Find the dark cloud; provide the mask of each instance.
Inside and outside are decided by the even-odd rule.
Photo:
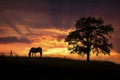
[[[21,38],[13,37],[3,37],[5,38],[0,38],[0,44],[15,43],[30,43],[31,41],[25,38]]]
[[[100,9],[98,8],[102,6],[104,7],[108,7],[110,9],[119,10],[120,4],[119,6],[120,1],[118,0],[108,0],[110,1],[106,0],[1,0],[0,3],[0,7],[7,10],[16,10],[14,9],[27,11],[34,12],[41,12],[45,13],[50,12],[48,13],[55,15],[53,16],[57,16],[59,14],[69,13],[69,14],[66,15],[74,14],[78,14],[82,13],[87,14],[89,13],[85,13],[83,12],[92,11],[96,9]]]
[[[119,37],[120,31],[120,27],[116,27],[118,28],[115,28],[115,31],[112,38],[113,48],[115,50],[120,53],[120,35]]]
[[[96,16],[96,13],[99,16],[109,18],[110,16],[112,20],[113,15],[115,18],[117,14],[118,15],[120,14],[117,12],[120,12],[118,7],[120,7],[119,3],[120,1],[118,0],[109,0],[111,1],[105,0],[73,0],[75,1],[71,0],[22,0],[18,1],[14,0],[1,0],[0,3],[1,9],[6,10],[17,10],[21,12],[26,12],[23,16],[29,17],[28,15],[32,13],[33,15],[31,16],[36,16],[36,14],[37,12],[40,16],[42,12],[45,16],[43,17],[38,16],[37,18],[31,18],[29,19],[34,20],[37,22],[32,22],[26,21],[22,19],[21,21],[19,16],[18,16],[14,17],[17,18],[14,20],[19,21],[19,23],[25,24],[33,28],[37,28],[46,27],[46,28],[52,26],[56,27],[57,28],[69,28],[69,27],[74,25],[74,22],[72,21],[75,21],[82,16]],[[29,30],[28,30],[29,32],[31,31]],[[15,16],[15,14],[13,15]],[[49,17],[46,17],[47,16]],[[13,27],[13,24],[12,25]]]
[[[26,11],[26,10],[30,12],[45,12],[46,10],[45,11],[46,7],[46,1],[44,0],[1,0],[0,3],[0,7],[6,10],[17,10],[15,9],[20,10]]]
[[[60,41],[61,41],[61,40],[66,38],[66,35],[59,35],[58,37],[57,35],[57,40]]]
[[[10,19],[10,15],[9,17],[2,9],[1,11],[1,15],[3,22],[13,29],[20,35],[23,37],[24,37],[24,36],[21,31],[17,28],[14,22],[12,22],[11,17]]]

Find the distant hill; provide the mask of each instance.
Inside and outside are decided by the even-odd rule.
[[[1,69],[4,71],[1,71],[2,74],[6,76],[12,77],[16,76],[17,78],[20,77],[29,78],[27,79],[36,78],[49,79],[49,77],[53,79],[57,79],[55,77],[59,78],[59,79],[63,78],[68,79],[79,78],[83,79],[86,78],[90,78],[97,79],[99,76],[99,79],[105,77],[109,79],[114,78],[112,79],[119,78],[120,78],[120,65],[112,62],[106,61],[92,61],[88,62],[84,61],[74,60],[69,59],[57,58],[45,57],[41,58],[35,57],[37,58],[21,57],[0,57],[0,61]],[[9,77],[5,77],[7,78]]]

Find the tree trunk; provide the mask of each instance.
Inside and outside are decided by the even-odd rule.
[[[87,62],[90,62],[90,52],[87,52]]]
[[[88,41],[87,50],[86,54],[87,52],[87,62],[90,62],[90,46]]]
[[[87,37],[87,52],[86,50],[87,54],[87,62],[90,62],[90,46],[91,48],[90,41],[91,43],[89,36],[89,32],[88,30]]]

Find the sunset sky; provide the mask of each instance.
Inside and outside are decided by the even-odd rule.
[[[0,0],[0,53],[3,55],[9,55],[11,49],[13,51],[13,55],[16,56],[28,56],[29,49],[32,47],[42,47],[43,49],[43,56],[46,57],[62,57],[66,56],[66,58],[79,59],[84,59],[86,58],[75,54],[70,54],[67,48],[68,45],[64,41],[69,32],[75,29],[75,24],[78,19],[82,17],[90,17],[88,16],[95,17],[100,17],[104,20],[105,24],[111,24],[114,28],[114,32],[111,40],[113,44],[113,48],[111,51],[111,56],[106,55],[94,56],[96,55],[91,55],[91,59],[98,60],[107,60],[112,61],[116,63],[120,63],[120,12],[120,0]]]

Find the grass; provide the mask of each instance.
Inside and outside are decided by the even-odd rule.
[[[36,57],[32,58],[26,57],[7,57],[1,56],[0,59],[1,70],[2,68],[4,73],[5,72],[4,76],[5,75],[9,76],[14,75],[19,77],[20,76],[24,77],[31,78],[37,77],[38,79],[38,76],[45,79],[46,78],[51,77],[53,79],[55,77],[65,78],[69,79],[81,77],[82,78],[93,78],[93,75],[96,80],[99,76],[103,76],[99,78],[101,78],[106,77],[111,79],[112,78],[120,78],[117,76],[119,76],[118,72],[120,72],[120,65],[112,62],[106,61],[92,61],[88,62],[84,61],[74,60],[69,59],[57,58],[46,57],[40,58]]]

